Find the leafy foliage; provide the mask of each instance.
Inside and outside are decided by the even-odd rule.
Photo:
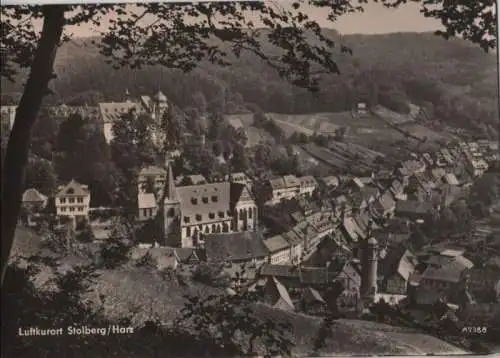
[[[257,344],[264,345],[265,357],[271,357],[284,354],[289,355],[294,345],[288,335],[291,328],[289,324],[275,322],[269,318],[263,318],[254,314],[255,305],[261,294],[259,288],[254,291],[237,286],[235,291],[226,295],[211,295],[205,298],[201,298],[197,296],[188,296],[186,305],[182,312],[183,314],[177,324],[184,325],[197,332],[202,337],[206,337],[215,341],[219,346],[227,348],[235,354],[254,355],[262,351]],[[234,280],[237,284],[239,277],[246,273],[243,267]]]

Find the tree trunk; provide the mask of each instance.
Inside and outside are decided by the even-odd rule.
[[[1,283],[3,288],[5,273],[14,237],[21,205],[21,200],[25,182],[25,170],[27,166],[30,142],[31,129],[36,120],[43,98],[48,93],[48,83],[53,77],[53,66],[57,50],[60,42],[65,21],[64,15],[66,6],[56,5],[48,5],[43,8],[44,21],[41,35],[31,68],[30,74],[25,86],[24,91],[17,110],[13,127],[8,142],[5,159],[3,166],[1,194],[2,208],[1,216],[2,220],[1,238],[2,242],[1,267],[2,272]]]

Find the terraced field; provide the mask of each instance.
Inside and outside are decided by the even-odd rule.
[[[295,132],[304,133],[308,135],[314,133],[331,135],[340,127],[348,128],[344,139],[350,143],[372,148],[389,155],[394,151],[393,146],[403,141],[407,143],[409,148],[413,151],[421,147],[427,150],[436,146],[441,141],[447,141],[455,137],[447,132],[438,132],[413,121],[411,116],[404,116],[381,107],[379,113],[381,117],[373,114],[355,118],[351,112],[306,114],[300,115],[295,115],[272,113],[268,113],[268,117],[274,120],[289,137]],[[415,139],[405,135],[405,131]],[[418,142],[426,138],[426,143]],[[416,108],[412,107],[414,113]]]

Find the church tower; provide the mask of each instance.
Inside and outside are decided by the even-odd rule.
[[[157,94],[153,97],[153,112],[152,114],[154,119],[160,119],[168,108],[168,100],[166,96],[160,91],[162,90],[158,90]]]
[[[377,280],[378,258],[378,243],[375,238],[371,237],[364,244],[362,252],[362,257],[361,266],[362,271],[361,294],[363,298],[368,299],[373,299],[375,294],[377,293]]]
[[[167,173],[164,197],[163,213],[164,219],[164,233],[165,245],[170,246],[184,247],[181,241],[181,224],[180,220],[181,218],[180,203],[175,185],[174,178],[171,166],[171,160],[168,156],[165,164]]]

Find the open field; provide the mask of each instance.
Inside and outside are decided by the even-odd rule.
[[[448,133],[435,131],[413,121],[410,116],[406,116],[381,108],[379,112],[382,117],[372,114],[355,119],[350,112],[305,114],[301,115],[295,115],[272,113],[266,114],[280,126],[287,136],[297,132],[309,135],[313,133],[324,134],[333,134],[337,128],[344,127],[348,128],[344,141],[373,149],[389,156],[393,153],[395,144],[399,145],[402,141],[406,142],[411,150],[425,151],[434,149],[439,146],[438,142],[451,140],[456,137]],[[427,141],[419,144],[417,139],[427,139]],[[405,136],[404,131],[416,138]]]
[[[330,166],[340,172],[347,170],[350,172],[360,172],[365,173],[372,170],[373,161],[367,158],[357,157],[356,155],[320,147],[312,143],[303,146],[303,149],[310,155],[321,162]]]

